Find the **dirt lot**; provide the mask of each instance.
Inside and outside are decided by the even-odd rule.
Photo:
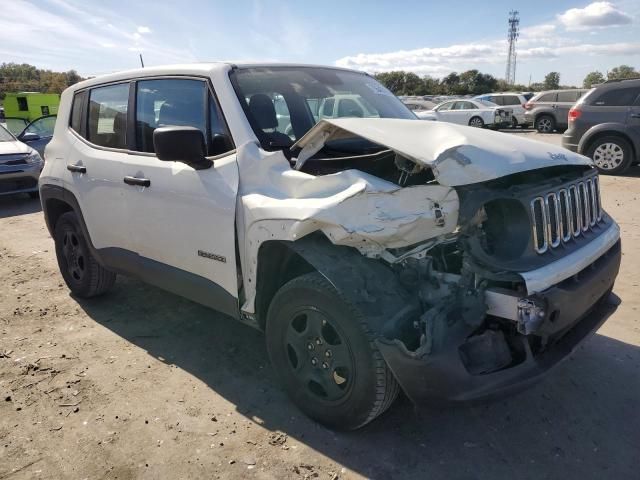
[[[133,280],[119,278],[113,292],[90,303],[70,297],[57,268],[53,248],[38,202],[23,196],[0,199],[0,479],[53,478],[94,479],[177,478],[422,478],[475,479],[638,478],[640,443],[640,323],[638,319],[640,272],[640,168],[625,177],[602,178],[604,207],[621,223],[624,245],[623,267],[615,289],[623,304],[597,335],[543,382],[527,392],[493,404],[470,408],[426,411],[418,415],[408,401],[401,398],[390,412],[364,429],[350,434],[335,434],[304,418],[279,390],[270,367],[261,334],[212,311]],[[559,143],[559,135],[548,135],[542,140]],[[535,133],[518,134],[541,138]]]

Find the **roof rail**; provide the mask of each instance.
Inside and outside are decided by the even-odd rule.
[[[630,80],[640,80],[640,76],[636,76],[638,77],[634,77],[617,79],[606,80],[604,83],[612,83],[625,81]]]

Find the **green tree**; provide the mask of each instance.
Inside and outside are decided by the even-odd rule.
[[[640,73],[632,67],[627,65],[621,65],[614,68],[609,71],[607,75],[607,79],[610,80],[624,79],[629,78],[640,77]]]
[[[602,83],[605,81],[604,75],[598,71],[592,71],[586,75],[583,81],[583,88],[590,88],[594,85]]]
[[[375,74],[375,78],[388,89],[396,95],[402,95],[401,91],[403,90],[404,85],[405,71],[392,71],[390,72],[386,72]]]
[[[60,93],[68,87],[82,80],[82,79],[74,69],[67,72],[56,72],[49,70],[44,70],[28,64],[2,63],[0,66],[0,99],[4,99],[6,92],[33,91],[47,93]]]
[[[543,84],[545,90],[551,90],[558,89],[560,85],[560,76],[559,72],[550,72],[545,76]]]

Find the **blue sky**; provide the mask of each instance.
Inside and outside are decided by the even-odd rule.
[[[138,53],[142,52],[146,65],[217,60],[281,61],[338,65],[374,72],[399,69],[441,77],[452,71],[462,71],[475,68],[502,78],[505,70],[507,17],[510,9],[520,10],[521,23],[516,80],[521,83],[540,81],[548,71],[560,71],[562,83],[579,84],[588,72],[595,69],[603,71],[624,63],[640,68],[640,0],[628,0],[595,2],[574,0],[540,1],[398,1],[391,2],[339,1],[245,1],[183,0],[179,2],[155,0],[3,0],[0,19],[0,62],[24,62],[55,70],[75,69],[83,75],[97,75],[139,66]]]

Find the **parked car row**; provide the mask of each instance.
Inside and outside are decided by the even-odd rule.
[[[417,117],[424,120],[437,121],[442,121],[475,127],[487,127],[498,128],[512,125],[513,109],[500,107],[493,103],[477,99],[460,100],[446,101],[427,111],[414,111]]]

